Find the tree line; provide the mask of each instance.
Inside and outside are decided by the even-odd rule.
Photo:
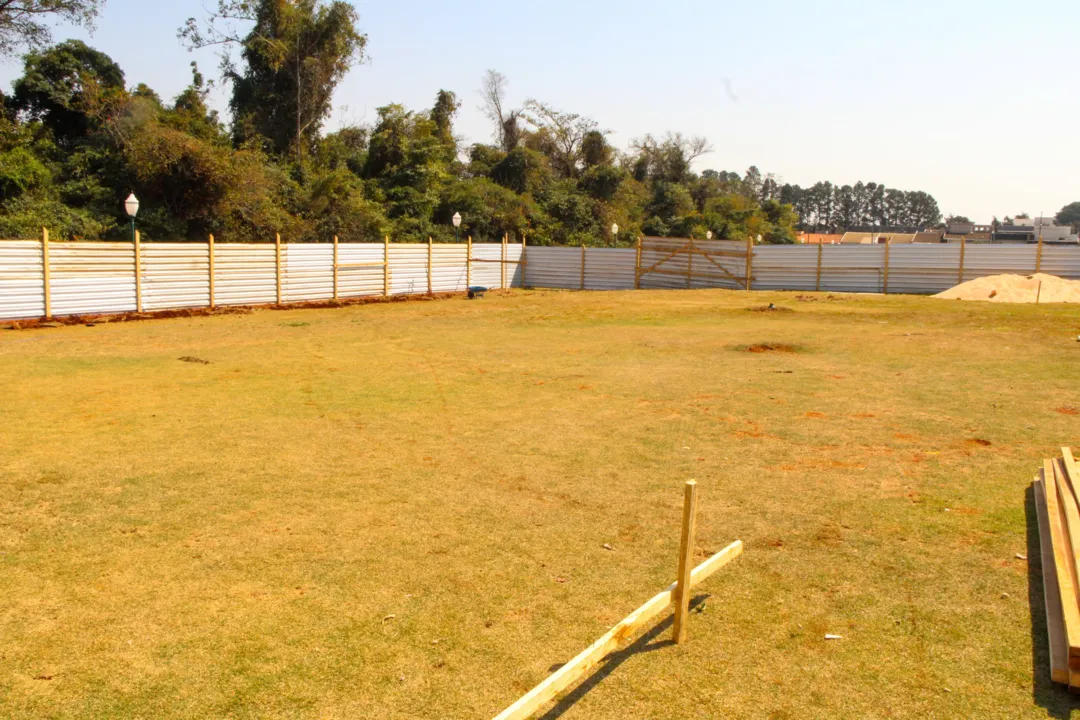
[[[868,223],[922,225],[940,221],[936,202],[926,193],[900,193],[872,183],[840,188],[824,182],[804,190],[751,167],[746,173],[692,169],[713,148],[706,139],[674,133],[636,138],[625,151],[616,150],[597,121],[535,99],[510,107],[507,77],[490,70],[481,80],[480,105],[491,123],[491,141],[467,144],[454,130],[462,99],[449,89],[436,92],[431,108],[416,111],[395,103],[379,108],[373,123],[324,132],[334,91],[351,67],[366,58],[367,41],[354,6],[342,0],[223,0],[203,18],[191,18],[177,33],[187,48],[221,48],[221,79],[209,81],[193,62],[191,84],[175,98],[164,99],[144,83],[129,87],[124,70],[104,52],[73,39],[51,46],[42,11],[81,24],[92,23],[103,0],[20,0],[0,4],[0,53],[11,53],[23,42],[32,46],[10,94],[0,93],[0,237],[30,237],[47,225],[57,238],[125,238],[122,199],[134,191],[141,200],[139,224],[148,240],[203,240],[211,233],[226,241],[266,241],[278,233],[291,242],[347,241],[453,239],[452,215],[463,215],[462,234],[490,240],[509,233],[539,244],[626,244],[642,234],[697,237],[791,243],[798,229],[831,229]],[[230,91],[228,123],[207,105],[215,82],[226,83]],[[19,6],[39,12],[18,14]]]

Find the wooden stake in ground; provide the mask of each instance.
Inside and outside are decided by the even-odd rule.
[[[43,289],[45,316],[47,320],[52,317],[51,292],[50,244],[49,233],[48,228],[42,228],[42,252],[43,274]]]
[[[696,530],[697,500],[697,482],[691,479],[685,485],[683,514],[677,580],[675,592],[675,610],[673,638],[677,644],[683,644],[687,639],[686,619],[689,611],[690,591],[690,581],[692,569]]]

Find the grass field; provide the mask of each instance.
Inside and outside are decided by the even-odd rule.
[[[747,553],[698,589],[710,597],[690,621],[690,644],[675,648],[665,625],[603,668],[598,678],[548,712],[547,718],[1067,718],[1079,704],[1049,684],[1034,511],[1028,487],[1041,458],[1080,440],[1080,320],[1074,308],[950,302],[921,298],[694,292],[580,293],[520,291],[471,302],[460,299],[316,310],[296,310],[0,333],[0,716],[14,718],[489,718],[674,579],[683,481],[700,481],[699,557],[742,538]],[[749,312],[771,301],[792,312]],[[749,352],[754,345],[787,345],[786,351]]]

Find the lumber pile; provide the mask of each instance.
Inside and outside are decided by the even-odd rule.
[[[1038,524],[1050,653],[1051,677],[1054,682],[1067,685],[1074,691],[1080,691],[1080,598],[1077,593],[1080,586],[1080,499],[1077,492],[1080,481],[1080,471],[1069,448],[1062,448],[1062,457],[1045,460],[1033,484]]]

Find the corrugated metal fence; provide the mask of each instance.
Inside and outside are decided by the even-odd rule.
[[[334,244],[108,243],[52,243],[40,241],[0,241],[0,319],[11,320],[53,316],[154,311],[215,306],[302,302],[350,298],[464,291],[469,284],[497,288],[521,286],[589,290],[707,287],[745,288],[748,269],[751,289],[774,290],[933,294],[974,278],[1003,273],[1029,274],[1037,271],[1080,280],[1080,247],[1021,245],[811,245],[754,247],[749,264],[741,243],[695,241],[693,253],[672,255],[686,240],[649,238],[646,248],[526,247],[518,243],[435,244]]]

